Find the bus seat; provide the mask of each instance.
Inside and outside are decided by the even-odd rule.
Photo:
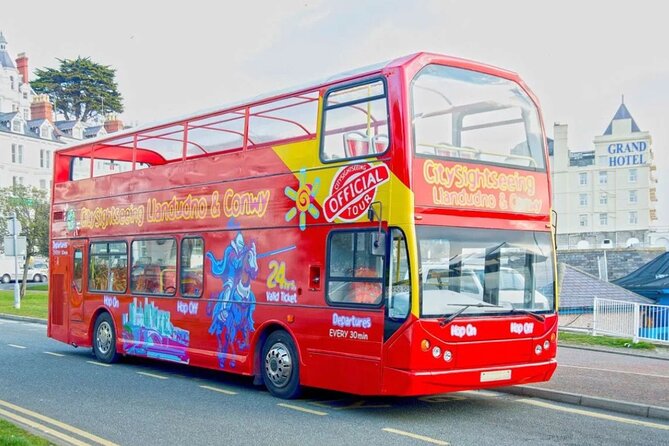
[[[368,138],[363,134],[359,132],[350,132],[343,135],[344,142],[344,146],[346,157],[355,157],[367,155],[369,154],[369,148],[370,144]]]
[[[157,293],[161,292],[160,280],[161,278],[160,265],[153,264],[145,266],[143,275],[144,277],[144,292],[149,293]]]
[[[167,268],[161,272],[161,276],[162,292],[168,294],[172,294],[176,289],[176,270],[173,268]]]
[[[434,151],[435,149],[435,155],[440,156],[448,157],[452,157],[456,158],[459,157],[458,148],[448,143],[440,143],[435,146]]]
[[[479,159],[480,157],[480,152],[476,149],[469,147],[463,147],[458,149],[459,155],[460,158],[467,159]]]
[[[382,284],[379,282],[352,282],[350,288],[350,293],[348,299],[350,302],[366,304],[375,304],[379,303],[382,296]],[[355,272],[355,277],[365,277],[374,278],[378,276],[374,268],[366,267],[358,267]]]
[[[389,140],[388,135],[383,134],[379,134],[372,137],[372,146],[374,153],[382,153],[388,148],[389,144]]]

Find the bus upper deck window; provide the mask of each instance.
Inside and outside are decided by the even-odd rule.
[[[370,83],[357,84],[343,88],[337,88],[327,93],[324,107],[323,132],[321,152],[324,161],[372,156],[385,152],[389,144],[388,112],[385,85],[382,80],[376,80]]]

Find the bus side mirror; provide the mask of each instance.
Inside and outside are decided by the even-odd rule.
[[[385,255],[386,249],[385,250],[386,238],[386,234],[383,232],[376,233],[372,233],[372,241],[371,254],[377,256],[381,256]]]

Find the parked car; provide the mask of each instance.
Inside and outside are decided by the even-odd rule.
[[[27,277],[29,281],[38,282],[44,282],[48,280],[48,264],[44,262],[36,262],[28,267],[28,273]],[[9,262],[4,262],[2,274],[0,278],[1,283],[8,283],[11,281],[16,279],[13,264],[11,266]],[[20,265],[18,273],[19,280],[23,279],[24,265]]]

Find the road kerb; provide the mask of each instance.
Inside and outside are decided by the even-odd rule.
[[[3,313],[0,313],[0,319],[5,319],[17,321],[34,323],[46,325],[48,320],[39,318],[24,316],[15,315]]]
[[[504,387],[495,389],[495,390],[516,395],[533,397],[580,406],[605,410],[648,418],[652,418],[665,420],[669,420],[669,408],[641,404],[598,397],[583,395],[529,386],[514,386],[512,387]]]

